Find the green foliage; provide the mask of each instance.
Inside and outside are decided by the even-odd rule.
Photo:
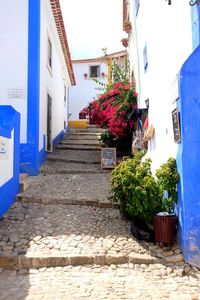
[[[159,210],[161,206],[159,195],[159,188],[157,183],[151,172],[151,160],[147,159],[143,162],[141,162],[141,155],[137,155],[133,158],[125,161],[118,165],[112,173],[112,199],[120,203],[121,213],[127,217],[137,217],[142,220],[149,222],[151,222],[153,214]]]
[[[112,147],[113,145],[113,135],[108,131],[106,131],[102,133],[101,134],[99,141],[105,144],[106,147]]]
[[[169,158],[165,164],[161,165],[161,166],[156,172],[157,181],[159,186],[160,191],[160,195],[162,199],[162,209],[163,211],[172,212],[173,204],[177,202],[178,197],[177,192],[177,184],[179,180],[179,175],[177,171],[176,164],[176,160],[173,158]],[[165,196],[167,191],[168,197]]]
[[[112,66],[112,72],[113,84],[116,84],[118,82],[129,83],[130,81],[130,67],[128,59],[126,59],[125,62],[124,66],[120,66],[116,63],[114,62]]]
[[[113,62],[112,67],[112,75],[111,73],[112,79],[112,85],[107,84],[96,78],[92,78],[92,80],[96,82],[98,84],[98,88],[97,89],[102,93],[109,92],[116,83],[121,82],[124,84],[128,84],[130,81],[130,68],[129,61],[126,57],[125,64],[123,65],[118,65],[117,63]]]

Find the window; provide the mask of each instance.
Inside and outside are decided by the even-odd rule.
[[[148,67],[148,60],[147,49],[147,45],[145,44],[143,52],[143,56],[144,66],[144,70],[146,73],[146,71]]]
[[[100,66],[90,66],[90,77],[100,77]]]
[[[136,16],[137,16],[139,9],[140,4],[140,0],[135,0],[135,8]]]
[[[50,38],[48,38],[48,51],[47,55],[48,55],[47,59],[48,59],[47,63],[49,68],[52,70],[52,44]]]

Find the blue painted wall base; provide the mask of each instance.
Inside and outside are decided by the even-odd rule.
[[[184,64],[180,73],[180,100],[179,104],[181,128],[181,142],[178,149],[177,164],[180,175],[179,196],[179,220],[180,224],[179,229],[179,236],[181,248],[186,261],[193,265],[200,266],[200,47],[199,45]]]
[[[55,148],[59,143],[63,138],[64,140],[65,135],[66,135],[64,131],[64,130],[60,132],[53,140],[53,148]]]
[[[13,177],[0,187],[0,217],[2,217],[4,213],[8,210],[13,203],[16,195],[19,191],[19,158],[20,136],[20,114],[14,110],[11,106],[0,106],[0,136],[6,137],[7,138],[11,138],[11,134],[13,129],[14,129],[14,142],[13,165]]]
[[[27,144],[21,144],[20,149],[20,171],[26,173],[30,175],[37,175],[39,171],[39,116],[40,94],[40,21],[41,13],[40,0],[29,0],[28,11],[28,96],[27,119]]]

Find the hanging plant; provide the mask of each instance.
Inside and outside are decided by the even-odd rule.
[[[128,38],[124,38],[121,40],[122,44],[125,48],[128,47]]]
[[[124,30],[126,33],[130,33],[132,28],[132,25],[130,21],[126,20],[124,22]]]

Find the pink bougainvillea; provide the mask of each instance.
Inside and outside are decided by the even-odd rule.
[[[131,131],[135,123],[134,119],[132,118],[132,114],[134,110],[138,108],[137,103],[137,98],[138,94],[136,93],[134,84],[130,83],[117,82],[108,90],[90,103],[88,107],[82,110],[82,112],[87,112],[90,117],[90,123],[102,128],[106,128],[111,134],[117,138],[121,138]]]

